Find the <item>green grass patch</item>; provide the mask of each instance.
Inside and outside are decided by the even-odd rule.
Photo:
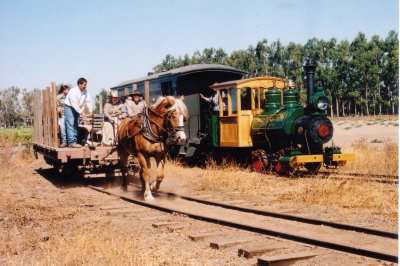
[[[344,130],[348,130],[352,128],[353,127],[345,127]]]
[[[378,139],[374,139],[369,143],[383,143],[383,141]]]
[[[24,143],[29,143],[32,141],[33,133],[33,128],[0,128],[0,137],[9,139],[15,143],[21,142]]]
[[[354,127],[357,128],[359,128],[363,126],[364,125],[358,124]]]

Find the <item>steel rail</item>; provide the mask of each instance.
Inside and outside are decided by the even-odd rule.
[[[217,218],[212,217],[179,210],[172,208],[160,206],[130,197],[113,193],[102,188],[92,186],[88,186],[89,188],[106,194],[118,197],[126,201],[146,207],[169,213],[180,213],[197,220],[213,223],[230,227],[244,230],[261,234],[284,238],[285,239],[294,241],[313,245],[344,252],[358,255],[397,263],[398,259],[398,256],[393,255],[377,251],[365,249],[354,246],[349,246],[337,243],[330,242],[313,238],[290,234],[284,232],[276,231],[260,227],[252,226]]]

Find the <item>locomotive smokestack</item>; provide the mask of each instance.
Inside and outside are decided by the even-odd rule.
[[[317,66],[315,62],[309,59],[308,59],[305,65],[304,66],[304,70],[306,71],[307,89],[307,103],[311,103],[310,102],[311,97],[314,92],[315,80],[315,70]]]

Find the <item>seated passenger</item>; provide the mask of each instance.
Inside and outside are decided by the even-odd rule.
[[[133,99],[133,101],[131,101],[126,105],[128,114],[129,117],[133,117],[141,113],[143,113],[144,109],[147,107],[146,103],[142,98],[143,95],[137,90],[135,90],[131,95],[131,96]]]
[[[102,144],[108,146],[115,145],[116,143],[117,128],[120,123],[123,119],[127,117],[126,110],[124,104],[119,103],[119,99],[117,91],[112,91],[108,97],[108,101],[104,107],[104,121],[102,129]]]

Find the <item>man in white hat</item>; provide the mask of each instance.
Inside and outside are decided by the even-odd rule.
[[[127,112],[128,112],[128,116],[131,117],[135,116],[141,113],[143,113],[144,110],[147,106],[144,100],[142,100],[142,96],[143,96],[138,90],[134,90],[131,96],[133,100],[134,101],[129,101],[126,106]]]
[[[105,145],[110,146],[115,144],[115,140],[117,132],[116,131],[119,124],[123,119],[127,117],[127,114],[125,110],[125,106],[119,103],[118,91],[112,91],[108,97],[108,101],[104,107],[104,121],[102,129],[102,144]]]

